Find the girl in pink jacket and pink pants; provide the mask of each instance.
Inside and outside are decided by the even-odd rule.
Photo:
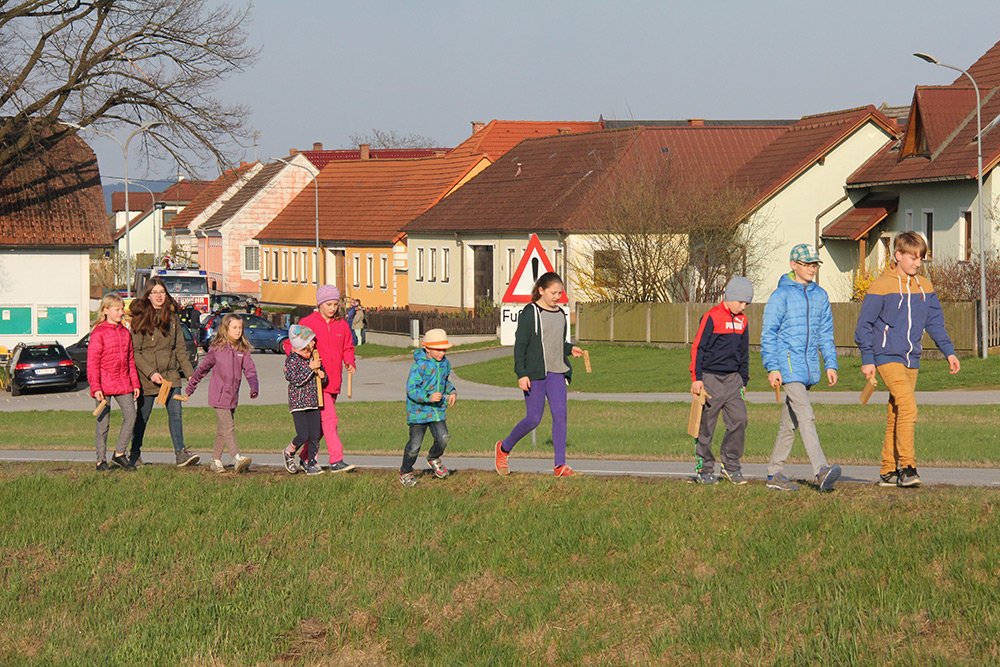
[[[323,285],[317,291],[317,310],[298,323],[312,330],[316,335],[315,341],[323,367],[328,372],[328,383],[323,387],[324,398],[321,410],[322,429],[327,448],[331,472],[345,472],[356,468],[343,460],[343,446],[337,431],[338,421],[335,404],[342,387],[342,366],[350,374],[354,374],[356,365],[351,329],[340,313],[340,292],[335,285]]]

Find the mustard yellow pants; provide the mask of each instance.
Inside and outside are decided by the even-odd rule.
[[[881,365],[876,368],[890,392],[887,422],[882,450],[880,474],[884,474],[916,464],[914,440],[915,424],[918,412],[915,396],[915,390],[918,373],[918,368],[907,368],[904,364],[895,362]]]

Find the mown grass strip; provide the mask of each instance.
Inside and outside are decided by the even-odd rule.
[[[568,444],[569,457],[650,458],[665,460],[693,460],[693,440],[685,433],[689,407],[684,404],[629,403],[581,401],[570,402]],[[1000,415],[994,406],[921,406],[917,430],[917,452],[920,465],[951,466],[1000,466]],[[886,416],[885,405],[814,405],[818,429],[826,456],[837,463],[875,464],[879,460]],[[91,449],[93,445],[94,419],[88,412],[6,412],[0,446],[5,449]],[[350,402],[338,403],[339,431],[348,453],[400,454],[408,437],[403,404]],[[462,401],[448,411],[448,426],[452,435],[447,453],[489,455],[496,440],[504,437],[525,412],[522,401]],[[236,410],[237,436],[242,450],[278,452],[294,435],[294,428],[285,406],[242,406]],[[749,423],[744,461],[766,463],[772,448],[779,419],[779,404],[749,404]],[[184,408],[184,439],[189,448],[203,454],[211,449],[216,427],[214,411],[208,408]],[[146,448],[171,450],[165,412],[156,408],[145,437]],[[536,449],[527,438],[518,446],[518,456],[551,456],[551,423],[547,414],[539,428]],[[115,439],[120,422],[118,412],[112,412],[111,441]],[[793,461],[804,461],[804,452],[798,444],[793,451]],[[724,430],[721,418],[716,435],[716,452]]]
[[[595,343],[583,346],[590,351],[593,370],[590,374],[584,373],[582,360],[574,360],[574,371],[571,389],[583,392],[681,392],[690,390],[690,349],[664,349],[650,346]],[[961,359],[962,369],[957,375],[949,375],[947,361],[922,359],[918,383],[918,391],[948,391],[964,389],[1000,389],[1000,360],[994,355],[987,360],[971,357]],[[516,386],[511,357],[504,357],[457,368],[455,372],[462,378],[470,381],[499,386]],[[864,385],[860,357],[840,356],[838,384],[831,388],[826,386],[825,373],[823,382],[813,387],[814,391],[837,391],[860,392]],[[770,391],[759,352],[750,352],[750,391]]]
[[[156,467],[140,475],[95,473],[84,465],[0,464],[0,663],[15,665],[249,665],[272,664],[374,665],[925,664],[995,664],[1000,658],[1000,524],[995,490],[938,487],[912,491],[842,484],[835,493],[776,494],[759,485],[702,487],[675,481],[593,478],[554,480],[537,476],[464,473],[404,490],[390,474],[373,472],[312,478],[259,471],[243,476],[214,476]]]

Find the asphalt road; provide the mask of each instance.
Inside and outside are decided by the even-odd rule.
[[[693,480],[693,463],[621,460],[572,460],[568,463],[577,471],[588,476],[629,476],[684,479]],[[1000,487],[1000,471],[992,469],[927,468],[921,467],[918,472],[925,486],[942,485]],[[0,452],[0,461],[39,462],[66,461],[93,466],[95,461],[94,451],[45,451],[7,450]],[[552,474],[552,462],[550,458],[518,458],[516,449],[510,460],[512,474]],[[485,457],[447,456],[442,460],[456,474],[469,470],[494,471],[494,459]],[[345,460],[362,468],[398,471],[402,456],[360,456],[348,455]],[[844,466],[840,483],[875,484],[877,480],[877,468],[870,466]],[[254,465],[281,468],[283,464],[281,453],[266,454],[250,453]],[[811,476],[811,468],[807,465],[786,465],[785,475],[804,484]],[[744,464],[743,473],[754,483],[762,483],[766,478],[766,464]],[[173,453],[144,451],[143,458],[149,464],[173,465]],[[202,457],[202,464],[207,461],[210,453],[194,451]],[[522,451],[530,450],[530,444],[524,442],[518,447]],[[417,465],[418,474],[425,465],[420,458]],[[913,489],[900,489],[900,493],[911,493]],[[206,474],[211,474],[206,465],[201,465]],[[224,462],[229,463],[228,455],[224,455]]]
[[[352,401],[403,401],[405,384],[412,361],[410,354],[389,358],[358,359],[358,371],[353,380]],[[0,411],[93,410],[95,403],[89,395],[89,387],[82,381],[75,392],[29,393],[16,397],[0,392]],[[283,378],[284,355],[256,351],[253,356],[260,382],[260,393],[256,401],[250,401],[248,384],[242,383],[240,405],[267,404],[284,404],[287,400],[287,386]],[[953,392],[917,392],[918,403],[925,405],[959,405],[982,404],[1000,405],[1000,391],[957,391]],[[691,398],[688,392],[641,393],[583,393],[570,391],[568,399],[625,402],[689,402]],[[459,395],[466,400],[522,400],[523,394],[516,386],[498,387],[478,384],[452,377]],[[488,359],[511,356],[511,348],[496,348],[487,350],[451,353],[449,357],[458,376],[462,366]],[[856,392],[816,392],[811,395],[812,402],[820,404],[857,404],[858,398]],[[203,382],[187,405],[193,407],[207,407],[207,385]],[[773,403],[774,395],[770,392],[749,392],[746,397],[750,403]],[[875,392],[870,403],[885,403],[888,398],[887,392]],[[340,400],[348,400],[344,394]]]

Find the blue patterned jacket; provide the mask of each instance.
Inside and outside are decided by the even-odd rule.
[[[438,362],[431,358],[422,347],[421,348],[414,351],[414,362],[409,374],[406,387],[407,424],[427,423],[445,420],[446,402],[448,395],[456,391],[450,379],[451,365],[447,357]],[[442,393],[442,400],[433,403],[430,400],[430,395],[437,392]]]

